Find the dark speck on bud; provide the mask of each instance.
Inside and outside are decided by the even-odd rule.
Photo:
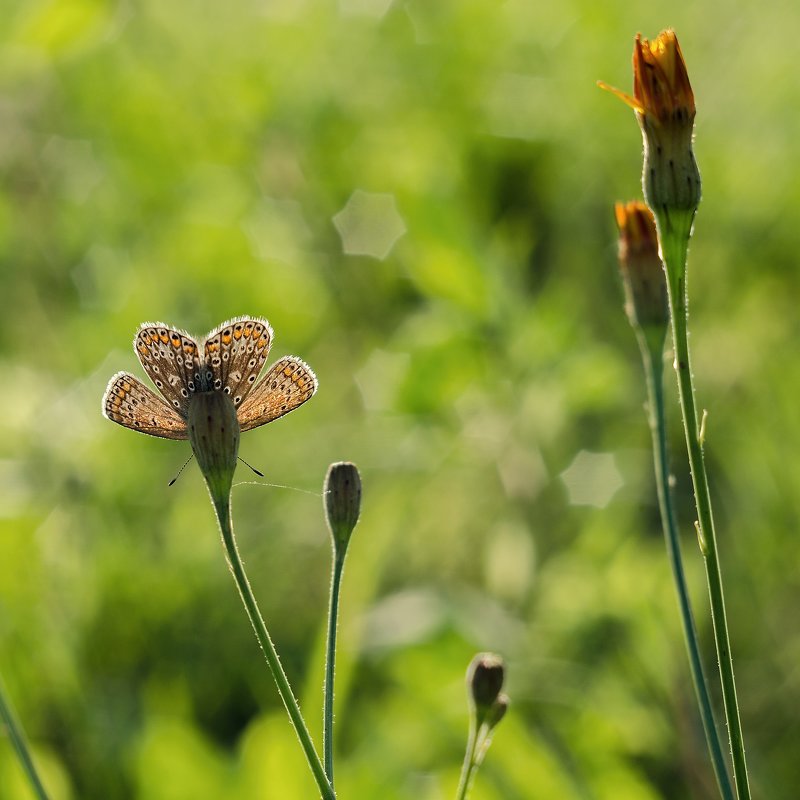
[[[194,453],[214,501],[225,501],[229,496],[237,463],[240,429],[234,405],[229,396],[221,392],[197,392],[190,396],[188,415],[188,429],[189,439]]]
[[[505,668],[503,659],[498,655],[491,653],[479,653],[472,660],[467,671],[466,681],[469,698],[474,708],[478,725],[488,720],[492,713],[501,691],[505,676]],[[498,718],[493,724],[500,720]]]
[[[361,481],[359,472],[355,464],[348,462],[337,462],[329,467],[324,484],[323,493],[327,522],[332,535],[336,551],[343,553],[347,546],[353,530],[358,522],[361,503]]]

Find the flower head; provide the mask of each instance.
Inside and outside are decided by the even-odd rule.
[[[700,199],[700,177],[692,149],[692,141],[696,106],[684,59],[675,32],[668,29],[651,41],[636,34],[633,57],[634,86],[633,97],[601,82],[600,86],[611,91],[635,110],[644,140],[644,164],[642,180],[645,197],[656,216],[659,226],[677,224],[688,231]]]
[[[636,35],[633,58],[634,78],[634,96],[639,112],[652,117],[662,124],[667,124],[676,117],[693,120],[695,115],[695,103],[684,59],[675,32],[670,29],[662,32],[653,42],[642,38],[640,34]]]
[[[619,233],[619,262],[626,298],[626,312],[634,328],[653,329],[656,335],[660,334],[662,344],[669,320],[666,279],[659,254],[658,239],[654,217],[647,205],[640,201],[633,201],[626,204],[620,203],[615,204],[615,215]]]
[[[633,97],[600,81],[600,86],[614,93],[639,114],[647,115],[660,124],[666,124],[676,116],[694,119],[695,103],[684,59],[675,32],[669,28],[652,41],[636,34],[633,57],[634,84]]]

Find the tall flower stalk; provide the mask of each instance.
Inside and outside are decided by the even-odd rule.
[[[339,600],[345,559],[349,543],[360,514],[361,496],[361,479],[357,467],[349,462],[338,462],[330,466],[324,482],[323,499],[326,517],[332,540],[333,556],[326,648],[325,677],[323,695],[323,747],[325,772],[330,784],[334,786],[333,710],[336,646]]]
[[[669,320],[666,280],[659,255],[656,225],[650,210],[642,201],[616,205],[615,214],[619,232],[619,261],[626,301],[626,311],[638,341],[642,359],[648,396],[648,415],[652,438],[657,495],[668,557],[673,576],[693,684],[713,769],[723,800],[733,800],[734,794],[714,717],[684,571],[676,516],[669,486],[670,477],[663,381],[663,351]]]
[[[750,800],[750,792],[725,607],[722,577],[703,450],[705,432],[699,424],[691,366],[688,336],[688,298],[686,282],[687,253],[695,215],[700,199],[701,182],[692,147],[693,131],[696,107],[683,56],[674,31],[666,30],[651,42],[637,35],[633,55],[634,97],[612,90],[634,109],[643,136],[644,152],[642,182],[645,198],[655,217],[666,276],[679,394],[698,518],[697,531],[705,567],[737,797],[741,800]]]
[[[473,781],[491,743],[494,729],[505,715],[509,705],[509,697],[501,692],[505,678],[505,666],[502,657],[492,653],[478,653],[471,661],[466,673],[466,684],[470,714],[470,724],[466,750],[455,800],[467,800]]]

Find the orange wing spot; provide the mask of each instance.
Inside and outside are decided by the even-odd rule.
[[[174,334],[171,338],[171,342],[174,348],[180,348],[181,344],[181,340],[180,336]]]
[[[293,374],[293,370],[291,366],[286,366],[283,371],[284,376],[289,377]]]
[[[230,344],[231,340],[231,334],[228,330],[228,332],[222,334],[222,343],[226,345]]]
[[[139,343],[138,348],[139,352],[143,354],[143,355],[148,353],[148,347],[143,343]]]
[[[214,341],[207,343],[207,348],[209,352],[214,353],[215,353],[219,350],[219,346],[218,342]]]
[[[168,335],[165,333],[158,337],[161,341],[161,342],[165,344],[168,343],[169,339]]]
[[[241,329],[237,327],[237,328],[234,332],[233,336],[237,341],[242,337],[243,333]]]

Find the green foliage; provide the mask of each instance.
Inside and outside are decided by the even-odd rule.
[[[657,516],[639,355],[622,310],[614,248],[613,201],[639,196],[640,140],[632,115],[593,85],[598,77],[626,87],[633,35],[675,26],[688,64],[698,105],[696,152],[705,187],[689,259],[694,364],[701,407],[709,409],[706,450],[719,532],[742,716],[755,796],[793,800],[800,781],[796,755],[800,581],[794,556],[800,427],[797,405],[798,185],[792,169],[798,100],[791,48],[761,45],[800,21],[789,3],[695,6],[527,2],[523,0],[271,0],[226,2],[4,2],[0,47],[0,268],[3,280],[0,355],[0,667],[54,800],[156,800],[314,797],[313,784],[227,572],[206,490],[194,464],[168,489],[190,446],[135,435],[100,418],[100,399],[110,374],[124,368],[144,377],[129,344],[140,321],[162,320],[200,334],[234,314],[265,315],[276,329],[275,355],[298,354],[318,372],[320,394],[295,414],[243,436],[240,453],[276,483],[319,493],[328,463],[345,459],[358,463],[366,489],[343,585],[337,678],[337,788],[342,798],[439,800],[455,795],[467,724],[462,673],[476,650],[503,653],[512,703],[474,786],[474,800],[714,798]],[[237,536],[253,587],[312,731],[319,735],[329,547],[319,496],[244,484],[233,489]],[[405,230],[384,258],[349,254],[335,221],[356,191],[392,196]],[[678,414],[671,431],[686,562],[709,667],[715,662]],[[11,800],[31,797],[6,742],[0,742],[0,795]],[[377,248],[390,225],[365,217],[368,245]],[[241,465],[234,482],[252,480]]]

